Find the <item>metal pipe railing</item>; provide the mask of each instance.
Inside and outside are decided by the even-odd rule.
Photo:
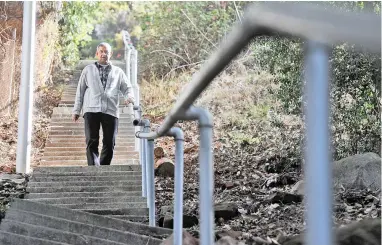
[[[307,138],[305,154],[306,164],[305,162],[306,204],[309,210],[315,210],[307,213],[307,222],[308,232],[306,238],[308,244],[333,244],[333,239],[331,231],[332,227],[332,191],[331,164],[329,152],[330,147],[329,124],[329,49],[321,43],[311,41],[307,43],[306,56],[306,78],[308,82],[306,83],[307,107],[305,112],[307,121],[306,130]]]
[[[307,218],[307,230],[306,243],[310,245],[333,244],[331,214],[332,197],[331,188],[330,154],[329,147],[330,138],[328,126],[328,100],[329,90],[328,47],[343,42],[349,42],[361,50],[365,49],[375,53],[381,53],[381,24],[378,16],[360,13],[345,13],[311,5],[279,2],[264,4],[254,4],[248,8],[241,23],[235,27],[218,49],[194,77],[174,105],[159,128],[154,132],[145,131],[136,133],[136,137],[150,140],[150,149],[147,153],[150,160],[154,139],[167,135],[178,120],[198,120],[200,131],[200,152],[199,156],[200,168],[200,235],[201,245],[208,245],[213,244],[213,175],[212,140],[212,118],[205,109],[191,107],[194,102],[213,80],[244,48],[253,38],[264,35],[294,36],[308,41],[306,53],[307,79],[306,92],[308,96],[307,105],[307,148],[305,152],[306,166],[306,173],[305,177],[307,184],[306,192],[308,209]],[[151,162],[146,171],[151,174],[153,167]],[[152,195],[152,189],[148,189],[148,196]]]
[[[175,183],[174,190],[175,194],[174,211],[174,245],[182,245],[183,241],[183,232],[182,234],[183,228],[183,183],[184,161],[183,157],[184,153],[184,135],[182,130],[178,127],[174,127],[169,130],[167,136],[174,136],[175,146]]]
[[[152,139],[148,139],[147,142],[147,153],[146,164],[147,186],[147,196],[148,200],[149,216],[149,225],[153,227],[155,227],[156,223],[155,214],[155,192],[154,171],[154,140]]]
[[[212,145],[213,131],[213,122],[211,114],[205,109],[197,107],[191,107],[182,115],[181,119],[186,120],[197,120],[199,125],[200,142],[199,155],[199,169],[200,167],[199,176],[199,201],[200,237],[200,244],[203,245],[214,244],[214,205],[214,183],[213,160],[213,149]]]
[[[16,166],[16,173],[30,173],[31,151],[32,125],[33,103],[34,73],[34,64],[35,58],[34,54],[35,50],[35,33],[36,11],[36,1],[24,1],[23,20],[22,51],[21,83],[19,95],[20,101],[18,122],[18,126]]]
[[[140,163],[142,167],[142,195],[143,197],[147,197],[147,182],[146,169],[147,163],[146,159],[147,151],[147,140],[145,139],[141,139],[137,138],[140,140],[140,148],[139,155]],[[136,127],[138,127],[145,132],[149,132],[150,130],[150,121],[145,119],[141,120],[141,117],[142,111],[140,106],[134,106],[134,109],[137,110],[138,118],[134,119],[132,124]],[[149,203],[147,198],[147,204],[149,207]]]

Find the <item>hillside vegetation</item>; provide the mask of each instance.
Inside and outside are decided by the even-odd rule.
[[[241,215],[237,218],[217,221],[217,230],[223,232],[230,231],[251,244],[259,237],[276,237],[281,234],[294,235],[304,230],[304,206],[299,199],[292,204],[268,202],[280,192],[291,191],[296,183],[302,179],[303,165],[304,128],[303,105],[303,40],[277,37],[261,37],[253,41],[212,83],[195,104],[209,109],[214,118],[214,139],[215,203],[235,203]],[[184,3],[162,2],[150,6],[150,10],[138,15],[142,25],[142,35],[139,41],[141,88],[145,116],[152,120],[155,127],[161,123],[179,94],[228,33],[232,24],[241,20],[245,2],[213,2]],[[380,154],[381,145],[380,122],[381,107],[380,92],[381,60],[379,56],[364,52],[358,52],[350,45],[345,43],[332,48],[329,62],[332,70],[330,96],[332,147],[333,160],[338,160],[361,153],[372,152]],[[380,200],[378,192],[363,191],[359,192],[347,189],[336,194],[335,201],[334,223],[338,225],[365,218],[380,217]],[[177,124],[185,131],[185,213],[190,216],[198,216],[198,131],[195,122],[181,122]],[[163,211],[173,204],[173,179],[158,177],[157,186],[158,216],[163,218]],[[380,3],[372,2],[328,2],[323,4],[334,5],[345,10],[366,11],[371,10],[380,15]],[[173,143],[167,138],[156,140],[158,146],[163,146],[172,157],[174,152]],[[187,229],[197,236],[198,225]],[[375,202],[370,203],[367,198],[375,198]]]

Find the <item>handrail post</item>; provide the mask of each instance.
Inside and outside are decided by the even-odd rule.
[[[305,156],[306,161],[305,166],[305,174],[306,190],[305,188],[307,211],[307,227],[306,244],[311,245],[333,244],[332,227],[332,194],[331,185],[332,181],[331,160],[329,148],[330,144],[329,121],[329,67],[328,62],[329,56],[328,51],[328,47],[320,43],[308,41],[306,52],[306,81],[307,107],[305,112],[307,121],[306,131],[307,137]]]
[[[147,174],[148,200],[149,204],[149,226],[155,227],[156,223],[155,216],[155,192],[154,171],[154,141],[153,139],[149,139],[148,141],[147,139],[147,164],[146,168]]]
[[[129,48],[127,48],[126,57],[127,55],[126,60],[126,74],[128,81],[131,81],[131,54],[132,50]]]
[[[143,147],[145,155],[142,156],[145,160],[142,165],[142,175],[145,175],[145,179],[142,178],[143,183],[142,184],[146,183],[147,204],[149,211],[149,226],[155,227],[156,223],[155,216],[155,192],[154,169],[154,139],[144,139],[144,147]],[[150,132],[150,121],[147,119],[135,119],[133,122],[134,126],[144,126],[143,132],[146,133]]]
[[[167,135],[174,137],[175,145],[175,192],[174,215],[174,226],[173,224],[174,230],[174,245],[182,245],[183,239],[182,240],[183,222],[183,185],[184,163],[184,135],[182,130],[178,127],[174,127],[169,130]]]
[[[198,120],[200,139],[199,162],[200,167],[199,176],[199,194],[200,198],[199,202],[200,214],[199,213],[200,221],[200,245],[209,245],[214,244],[214,183],[213,160],[213,150],[212,146],[213,130],[213,121],[212,116],[205,108],[195,107],[191,106],[184,114],[179,116],[179,119],[190,120]]]
[[[36,10],[36,1],[24,1],[24,8],[22,46],[22,58],[20,94],[20,104],[18,122],[18,141],[17,145],[16,168],[17,173],[30,173],[30,163],[32,128],[33,100],[34,74],[34,66],[35,32]]]
[[[147,139],[142,139],[143,150],[142,157],[143,162],[142,163],[142,181],[143,181],[142,185],[144,196],[145,197],[147,197],[147,207],[151,206],[150,205],[150,200],[148,186],[149,185],[148,180],[148,170],[147,172],[148,166],[148,159],[147,157],[149,153],[148,148],[148,143]],[[148,120],[143,120],[143,132],[149,132],[150,130],[150,121]]]
[[[131,53],[131,81],[133,92],[135,99],[135,104],[136,106],[140,106],[140,94],[139,87],[137,83],[137,67],[138,53],[136,49],[134,48],[132,48]],[[135,149],[136,151],[140,151],[139,146],[140,146],[139,142],[140,142],[139,138],[135,138]],[[138,128],[136,128],[135,133],[138,131]]]
[[[139,145],[139,159],[142,169],[142,197],[147,197],[146,168],[146,143],[145,139],[141,139],[137,137],[134,138],[138,139]],[[140,131],[144,131],[146,129],[144,128],[145,124],[141,121],[142,111],[141,106],[133,106],[133,108],[136,112],[136,119],[133,120],[133,125],[135,126],[135,130],[136,132]],[[148,133],[150,129],[149,125],[148,124]],[[149,122],[143,121],[145,122],[149,124]]]

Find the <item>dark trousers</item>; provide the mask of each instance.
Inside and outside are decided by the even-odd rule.
[[[84,114],[85,132],[86,142],[87,146],[86,150],[87,160],[89,166],[94,165],[110,165],[111,161],[113,157],[116,136],[118,128],[118,118],[112,116],[107,114],[101,113],[92,113],[88,112]],[[100,126],[102,126],[103,136],[103,145],[100,159],[98,150],[99,142],[99,136]]]

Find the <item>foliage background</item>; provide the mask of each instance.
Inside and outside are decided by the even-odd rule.
[[[63,61],[67,64],[75,64],[79,58],[93,58],[96,46],[101,40],[110,42],[116,49],[123,48],[120,31],[127,30],[132,34],[134,43],[140,53],[139,75],[144,87],[160,91],[153,98],[152,93],[144,94],[149,114],[165,113],[184,85],[219,45],[236,22],[240,22],[245,8],[249,2],[167,2],[64,2],[62,14],[63,18],[60,23],[62,35],[61,44]],[[245,77],[247,88],[259,89],[260,80],[271,77],[272,86],[266,96],[273,99],[262,105],[262,109],[257,108],[256,102],[252,107],[235,102],[234,107],[224,119],[236,124],[238,115],[248,115],[235,126],[236,133],[230,132],[224,136],[231,140],[252,147],[257,144],[263,144],[264,140],[259,140],[253,130],[254,126],[261,127],[259,114],[268,119],[272,113],[273,130],[285,130],[285,125],[279,121],[286,116],[294,117],[301,122],[299,129],[292,141],[284,140],[294,145],[300,145],[303,140],[302,135],[303,125],[302,88],[304,75],[303,58],[304,41],[297,39],[288,39],[275,36],[257,38],[228,68],[224,74],[237,82],[228,83],[231,90],[235,92],[234,86],[244,86],[237,77]],[[331,48],[330,64],[332,70],[330,99],[331,105],[332,139],[334,159],[338,159],[353,154],[370,151],[379,153],[381,145],[380,124],[380,97],[381,61],[380,57],[364,52],[356,52],[354,48],[345,43]],[[380,2],[360,2],[313,2],[348,11],[372,11],[380,16]],[[299,147],[293,147],[284,153],[290,158],[300,162],[301,151]],[[206,106],[214,104],[217,109],[219,102],[211,101]],[[228,124],[222,123],[221,130],[225,131]],[[224,84],[219,83],[219,89],[224,89]],[[267,133],[264,137],[272,138]],[[218,93],[216,89],[210,93]]]
[[[156,89],[164,92],[159,94],[155,104],[151,95],[146,97],[151,103],[148,107],[152,108],[152,114],[168,112],[157,108],[168,108],[175,96],[166,101],[167,94],[176,94],[198,69],[216,48],[234,23],[240,21],[247,2],[159,2],[148,6],[143,3],[134,6],[135,14],[139,20],[142,28],[142,36],[139,43],[141,57],[140,68],[142,79],[151,90]],[[255,101],[249,101],[249,107],[235,100],[231,101],[234,109],[225,113],[227,122],[233,121],[235,126],[222,122],[220,130],[227,132],[225,136],[233,142],[244,143],[245,148],[253,148],[266,143],[268,138],[273,138],[274,131],[285,130],[286,125],[281,118],[291,117],[300,122],[299,130],[289,137],[285,134],[281,143],[299,146],[303,142],[302,89],[304,75],[303,58],[303,41],[298,39],[289,39],[278,37],[262,37],[256,39],[223,73],[209,93],[218,93],[227,87],[234,94],[243,85],[239,76],[245,76],[247,91],[252,91],[252,86],[260,90],[262,77],[272,77],[272,85],[266,96],[273,99],[262,105],[262,113],[258,114],[259,109]],[[381,107],[380,100],[381,60],[378,56],[365,52],[356,52],[354,48],[345,43],[332,48],[329,62],[332,70],[330,94],[333,154],[335,160],[350,155],[369,151],[380,153],[381,145],[380,122]],[[372,11],[380,16],[380,2],[315,2],[349,11]],[[210,107],[218,121],[223,118],[222,111],[215,109],[224,104],[224,96],[210,101],[205,105]],[[301,162],[301,147],[288,147],[284,155],[296,162]],[[272,129],[267,134],[258,118],[260,114],[267,119],[272,114]],[[267,139],[259,140],[254,128],[262,132]],[[219,79],[226,80],[224,75],[236,81],[223,83]],[[173,87],[176,92],[169,92]],[[238,115],[242,120],[237,122]],[[162,105],[167,103],[167,107]],[[231,132],[226,130],[236,130]]]

